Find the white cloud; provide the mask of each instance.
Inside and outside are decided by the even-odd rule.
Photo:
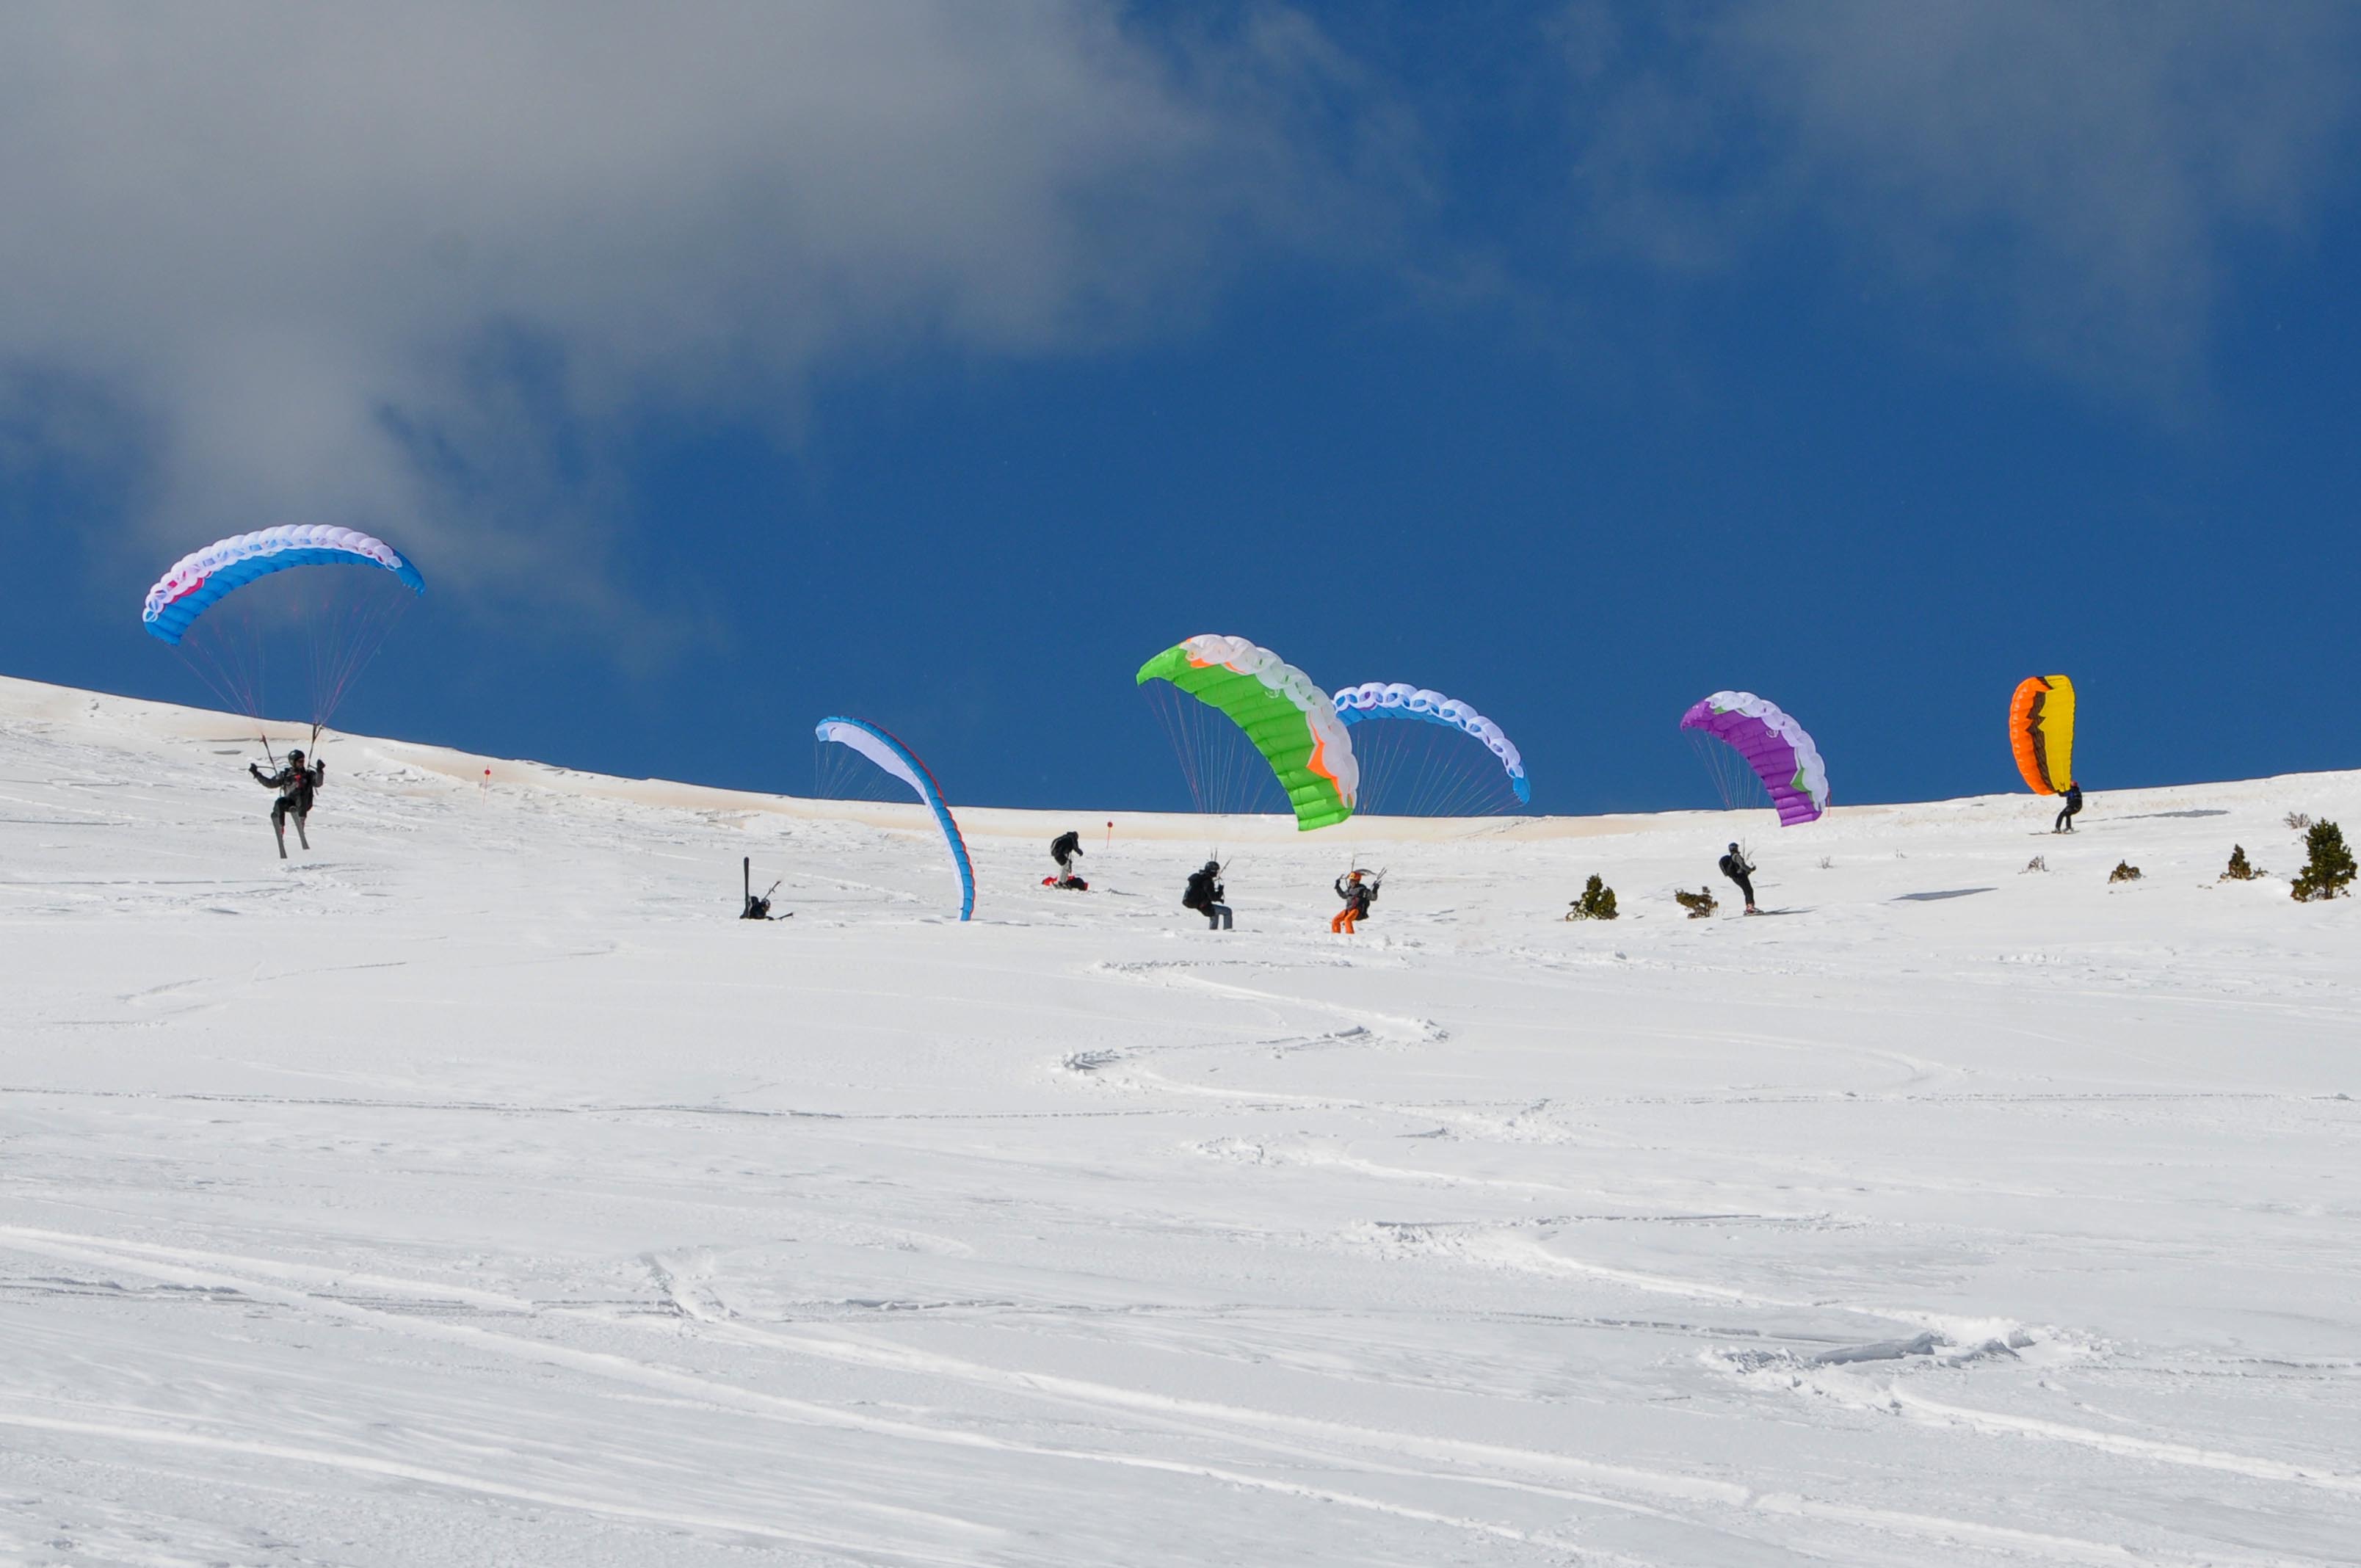
[[[1599,232],[1660,263],[1711,269],[1747,254],[1769,228],[1806,218],[1839,246],[1839,264],[1984,303],[1971,333],[1999,318],[2025,348],[2079,375],[2138,381],[2180,375],[2202,346],[2241,243],[2299,236],[2323,203],[2348,190],[2353,114],[2361,93],[2361,9],[2300,0],[2248,5],[2101,0],[1819,0],[1806,6],[1740,0],[1671,16],[1584,4],[1570,10],[1563,33],[1587,132],[1580,182]]]
[[[511,5],[17,6],[0,13],[0,382],[16,379],[18,431],[60,402],[25,389],[68,384],[117,411],[151,510],[174,538],[282,520],[373,523],[478,566],[515,554],[537,526],[567,527],[598,509],[577,456],[620,417],[652,406],[748,412],[788,404],[806,376],[832,358],[934,344],[986,353],[1058,351],[1110,341],[1197,303],[1242,246],[1317,241],[1345,191],[1297,151],[1287,106],[1305,74],[1338,67],[1300,19],[1268,14],[1219,42],[1143,41],[1109,0],[1017,5],[914,0],[641,5],[524,0]]]

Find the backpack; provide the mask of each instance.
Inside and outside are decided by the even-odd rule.
[[[1736,857],[1726,853],[1719,861],[1719,869],[1725,877],[1736,883],[1741,875]]]

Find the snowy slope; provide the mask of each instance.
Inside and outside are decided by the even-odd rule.
[[[0,1562],[38,1563],[2331,1563],[2361,1557],[2361,901],[2300,907],[2283,882],[2216,883],[2234,840],[2277,873],[2294,869],[2291,808],[2361,825],[2361,773],[2099,795],[2070,840],[2028,796],[1856,809],[1781,834],[1764,812],[1497,825],[1363,822],[1311,839],[1260,822],[1082,815],[964,810],[982,893],[972,926],[918,809],[791,802],[495,762],[338,737],[309,856],[277,862],[236,723],[193,712],[0,681]],[[1686,921],[1669,899],[1742,830],[1779,918]],[[1214,938],[1175,906],[1180,875],[1220,839],[1240,928]],[[1362,939],[1324,930],[1347,852],[1393,874]],[[780,876],[784,925],[733,922],[740,855]],[[1049,836],[1084,830],[1089,895],[1039,889]],[[1628,913],[1611,927],[1557,919],[1588,872],[1604,872]]]

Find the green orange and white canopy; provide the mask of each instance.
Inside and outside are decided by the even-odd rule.
[[[1332,697],[1302,672],[1268,650],[1240,638],[1208,633],[1190,638],[1150,659],[1137,671],[1137,684],[1160,679],[1228,716],[1265,758],[1291,803],[1301,831],[1342,823],[1352,816],[1360,782],[1347,727],[1339,719]]]

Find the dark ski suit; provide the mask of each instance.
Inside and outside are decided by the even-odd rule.
[[[2078,783],[2070,783],[2063,794],[2064,805],[2058,816],[2053,832],[2073,832],[2071,818],[2081,811],[2083,802],[2082,792]]]
[[[1210,929],[1232,929],[1232,910],[1220,901],[1224,897],[1224,890],[1215,872],[1201,870],[1191,874],[1184,892],[1183,907],[1203,914],[1208,920]]]
[[[1061,881],[1074,876],[1072,861],[1082,854],[1078,832],[1070,831],[1052,840],[1049,850],[1059,868]]]
[[[324,784],[324,762],[302,766],[287,765],[266,776],[257,764],[249,763],[249,773],[261,785],[280,791],[271,809],[271,820],[281,858],[286,858],[283,839],[285,823],[291,817],[294,819],[302,848],[309,849],[305,826],[315,791]]]
[[[1745,907],[1751,912],[1755,906],[1755,896],[1751,881],[1751,873],[1756,868],[1748,864],[1737,853],[1727,853],[1719,861],[1719,870],[1738,886],[1742,894]]]

